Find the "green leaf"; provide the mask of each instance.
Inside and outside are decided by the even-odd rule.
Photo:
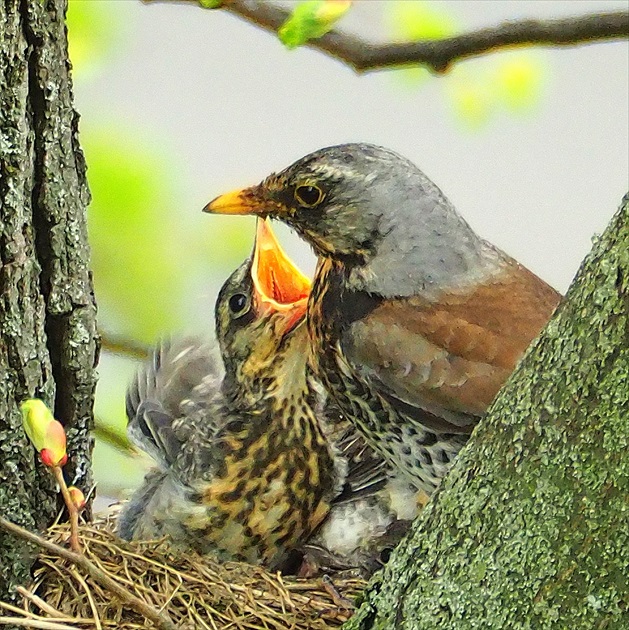
[[[220,8],[223,3],[223,0],[198,0],[200,5],[202,8],[213,9]]]
[[[56,420],[48,407],[40,399],[28,399],[21,404],[23,426],[32,444],[41,455],[42,462],[48,466],[63,466],[67,460],[66,447],[66,435],[63,427],[60,422]]]
[[[295,48],[305,43],[309,40],[320,37],[332,29],[334,25],[349,9],[352,1],[346,0],[309,0],[296,6],[292,13],[278,31],[278,35],[283,44],[290,49]]]
[[[41,451],[46,445],[46,438],[49,426],[56,421],[51,411],[44,402],[38,399],[27,399],[20,406],[22,417],[23,426],[28,437],[36,450]]]

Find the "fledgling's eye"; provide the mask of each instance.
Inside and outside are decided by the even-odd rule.
[[[306,207],[314,207],[320,203],[324,197],[323,191],[318,187],[314,185],[301,185],[296,187],[294,195],[299,204]]]
[[[231,311],[233,315],[238,316],[242,316],[248,309],[248,300],[246,294],[238,293],[231,296],[228,303]]]

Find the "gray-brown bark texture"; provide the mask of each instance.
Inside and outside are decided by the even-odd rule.
[[[345,627],[354,630],[401,628],[407,630],[462,629],[629,629],[629,194],[604,235],[597,240],[557,313],[506,384],[435,497],[396,552],[384,572],[371,582],[360,610]]]
[[[77,142],[77,116],[73,109],[64,15],[65,0],[3,0],[0,4],[0,513],[9,519],[31,529],[46,527],[57,513],[57,494],[49,473],[41,466],[21,427],[19,405],[25,398],[37,396],[48,402],[67,429],[70,462],[66,468],[69,481],[87,491],[91,483],[90,468],[92,412],[97,352],[95,309],[89,265],[85,209],[89,200],[83,156]],[[11,595],[15,584],[29,577],[29,554],[24,545],[0,530],[0,599]]]

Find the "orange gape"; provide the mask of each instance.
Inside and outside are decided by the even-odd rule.
[[[279,309],[285,306],[289,306],[308,298],[310,292],[311,282],[290,260],[280,246],[271,228],[268,220],[259,219],[257,223],[256,242],[252,275],[255,287],[263,299],[276,302]]]

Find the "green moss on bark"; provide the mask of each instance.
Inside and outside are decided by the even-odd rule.
[[[345,627],[353,630],[373,628],[433,629],[606,628],[629,629],[629,295],[629,197],[625,197],[620,210],[586,259],[557,314],[529,350],[479,426],[439,492],[420,517],[383,572],[368,588],[362,608]]]

